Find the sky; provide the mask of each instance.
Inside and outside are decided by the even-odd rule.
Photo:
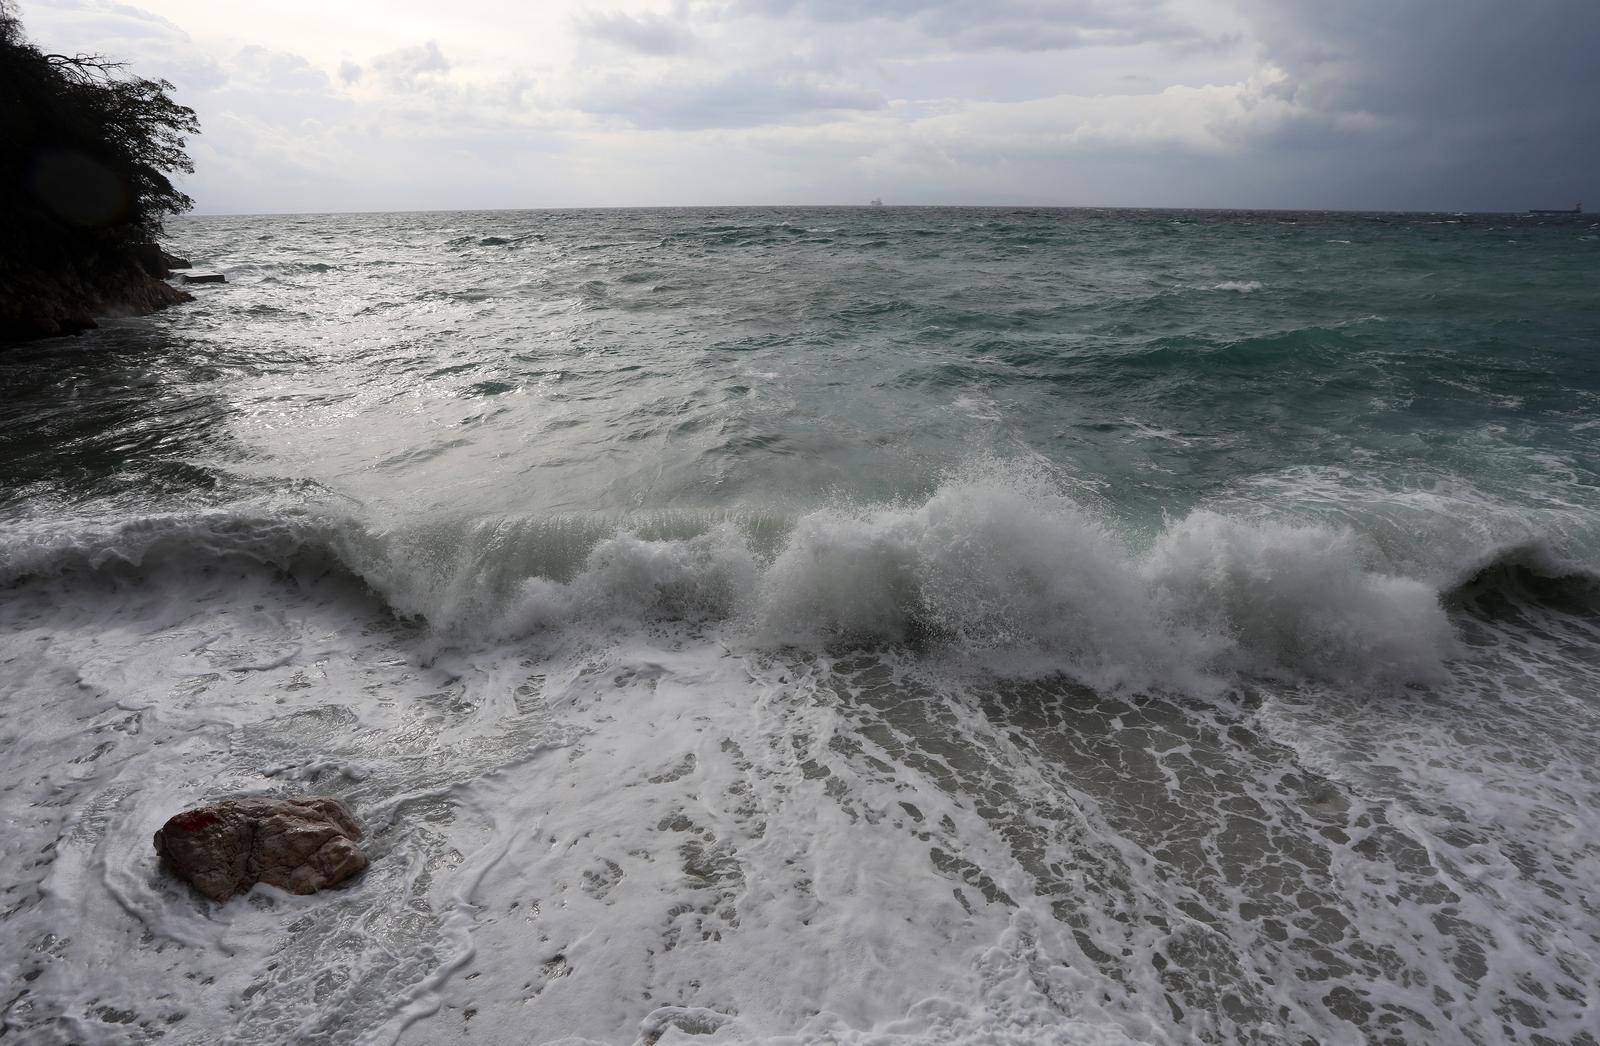
[[[1600,199],[1600,0],[795,0],[136,0],[20,0],[26,33],[47,51],[98,53],[127,60],[138,74],[170,80],[203,125],[190,147],[197,171],[182,181],[200,213],[614,206],[885,203],[1460,210],[1518,210]]]

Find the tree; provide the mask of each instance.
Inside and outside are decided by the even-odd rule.
[[[0,339],[91,325],[95,312],[124,305],[140,310],[171,302],[171,295],[153,286],[154,277],[166,274],[153,243],[166,217],[186,211],[193,202],[173,184],[173,175],[194,170],[185,148],[187,136],[200,131],[194,111],[172,99],[173,84],[132,75],[123,64],[97,55],[47,54],[25,38],[12,0],[0,0]]]

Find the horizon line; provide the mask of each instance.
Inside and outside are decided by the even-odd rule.
[[[1165,206],[1113,204],[951,203],[928,204],[923,203],[768,203],[760,204],[628,204],[503,207],[436,207],[285,211],[187,211],[174,218],[283,217],[341,216],[348,215],[618,211],[822,209],[880,210],[1020,210],[1323,214],[1357,214],[1485,216],[1533,216],[1536,209],[1498,210],[1319,207]],[[1600,218],[1600,211],[1583,210],[1536,216],[1549,217],[1565,214]]]

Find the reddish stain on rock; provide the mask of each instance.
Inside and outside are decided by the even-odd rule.
[[[192,833],[218,823],[221,819],[217,814],[208,810],[199,809],[178,814],[168,821],[166,827]]]

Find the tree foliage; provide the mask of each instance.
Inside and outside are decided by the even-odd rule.
[[[103,293],[99,286],[147,257],[164,218],[188,209],[193,202],[172,183],[174,175],[194,170],[185,149],[186,137],[199,131],[195,112],[172,99],[173,84],[132,75],[123,64],[95,55],[47,54],[25,38],[12,0],[0,0],[0,323],[27,306],[15,299],[26,289],[35,294],[52,280],[76,284],[83,293]]]

